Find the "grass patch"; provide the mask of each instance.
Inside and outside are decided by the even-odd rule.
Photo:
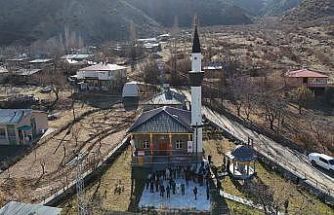
[[[270,169],[265,167],[262,163],[256,161],[256,169],[257,175],[260,181],[267,186],[274,192],[273,199],[279,203],[281,211],[284,211],[284,202],[288,197],[289,201],[288,210],[289,214],[300,214],[307,215],[322,214],[320,215],[334,214],[334,209],[323,203],[319,199],[300,187],[288,181],[275,172]],[[217,167],[221,166],[223,162],[223,154],[231,150],[235,145],[227,140],[212,140],[204,142],[204,146],[206,153],[212,155],[212,160]],[[221,181],[224,192],[240,197],[247,198],[248,195],[241,190],[235,185],[230,177],[226,177]],[[258,210],[230,201],[226,200],[228,206],[232,214],[262,214]]]
[[[323,214],[325,215],[330,214],[334,214],[334,210],[327,205],[322,202],[316,197],[311,194],[297,185],[291,183],[283,178],[275,172],[267,168],[262,164],[258,162],[256,164],[256,169],[258,176],[264,184],[268,186],[274,190],[274,198],[279,199],[281,195],[289,195],[289,205],[288,210],[289,214],[303,214],[307,215],[318,214]]]
[[[236,202],[230,200],[226,200],[226,203],[230,211],[230,215],[263,215],[265,214],[261,211],[250,207]]]
[[[89,210],[94,214],[100,214],[104,211],[127,211],[130,205],[131,199],[131,151],[132,150],[128,149],[119,156],[109,168],[101,177],[98,181],[88,186],[86,190],[86,198],[89,205]],[[73,196],[68,202],[59,206],[64,208],[61,214],[72,215],[77,215],[77,201],[76,196]],[[124,191],[119,194],[114,192],[115,188],[119,181],[124,185]]]

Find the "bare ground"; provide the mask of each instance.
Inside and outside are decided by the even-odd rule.
[[[132,122],[136,115],[136,112],[126,112],[119,106],[109,110],[99,110],[90,114],[69,128],[54,136],[46,142],[42,143],[34,150],[4,172],[0,174],[0,190],[3,197],[3,202],[14,200],[37,203],[48,197],[75,178],[75,157],[78,152],[87,153],[85,157],[86,169],[91,167],[98,163],[100,159],[113,149],[125,137],[127,128]],[[43,165],[45,170],[43,175]]]

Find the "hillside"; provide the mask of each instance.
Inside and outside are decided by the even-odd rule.
[[[332,0],[303,0],[298,7],[297,7],[283,17],[284,21],[294,21],[292,22],[299,21],[297,22],[312,21],[318,19],[325,18],[330,16],[334,16],[334,1]]]
[[[227,2],[232,5],[234,5],[243,9],[249,13],[255,16],[280,16],[283,14],[299,5],[302,0],[224,0]]]
[[[91,42],[97,42],[114,39],[126,39],[127,37],[130,22],[133,21],[139,33],[143,35],[151,35],[162,27],[168,27],[173,24],[175,15],[179,18],[179,22],[182,27],[191,25],[194,14],[197,14],[202,25],[241,24],[248,24],[252,22],[246,12],[238,7],[228,4],[222,0],[208,0],[204,1],[198,0],[171,0],[167,1],[163,0],[59,0],[55,1],[51,0],[0,0],[0,44],[8,44],[14,42],[22,42],[26,43],[40,38],[47,39],[58,35],[64,32],[65,25],[78,34],[82,35],[85,40]]]
[[[130,19],[143,30],[148,29],[154,29],[160,25],[142,12],[123,1],[119,0],[60,0],[56,1],[50,0],[0,0],[1,5],[0,12],[0,41],[3,43],[9,43],[15,41],[30,41],[39,38],[48,38],[56,36],[64,31],[64,27],[67,26],[72,30],[80,34],[86,39],[97,41],[108,39],[114,37],[118,38],[122,37],[123,32],[127,31]]]
[[[264,15],[269,16],[278,16],[282,15],[286,13],[290,10],[295,8],[296,7],[300,4],[302,0],[268,0],[265,5],[262,11]]]

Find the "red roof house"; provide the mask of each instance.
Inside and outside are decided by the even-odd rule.
[[[303,85],[307,87],[312,89],[317,88],[326,88],[327,86],[328,76],[323,74],[319,72],[312,71],[307,69],[302,69],[300,70],[290,71],[284,74],[287,79],[287,84],[294,87],[299,87]]]

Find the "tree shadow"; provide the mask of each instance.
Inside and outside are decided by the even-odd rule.
[[[133,166],[132,168],[131,179],[131,190],[130,203],[128,209],[128,211],[135,212],[140,212],[139,208],[138,207],[140,200],[142,194],[145,188],[145,183],[150,170],[148,168],[142,167],[137,167]]]

